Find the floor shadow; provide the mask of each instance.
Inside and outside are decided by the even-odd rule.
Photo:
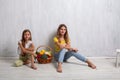
[[[63,63],[73,64],[77,65],[88,66],[87,64],[83,64],[74,62],[70,62],[68,61]]]
[[[54,43],[53,38],[55,37],[56,33],[56,31],[55,31],[49,35],[52,35],[50,36],[49,37],[49,42],[47,43],[52,49],[52,55],[54,56]],[[57,63],[54,59],[54,58],[53,56],[52,63],[53,66],[56,70],[57,66]]]
[[[15,67],[14,64],[16,60],[19,60],[16,58],[7,58],[9,57],[0,59],[3,63],[7,63],[10,64],[11,67]]]
[[[56,62],[53,58],[52,63],[53,66],[56,70],[57,68],[57,60]]]
[[[72,62],[66,61],[68,62],[64,62],[63,63],[64,66],[64,63],[67,64],[71,64],[83,66],[87,66],[89,65],[80,63]],[[57,61],[53,60],[52,63],[53,66],[56,70],[57,66]]]

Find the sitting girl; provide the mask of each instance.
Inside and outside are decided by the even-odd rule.
[[[79,60],[80,60],[88,64],[88,66],[92,68],[93,69],[97,68],[96,67],[90,60],[83,56],[79,53],[78,54],[78,50],[75,48],[73,48],[71,47],[69,37],[66,25],[64,24],[60,24],[57,30],[57,34],[54,38],[55,48],[55,52],[56,52],[54,56],[56,57],[54,58],[58,61],[58,65],[57,70],[58,72],[62,72],[62,62],[67,60],[68,59],[72,56],[73,56]]]
[[[23,63],[23,64],[27,64],[31,63],[31,68],[36,70],[37,68],[34,64],[34,57],[38,57],[37,56],[34,52],[34,45],[32,41],[32,38],[30,30],[26,29],[25,29],[22,34],[22,39],[18,42],[20,53],[20,57],[19,57],[21,61],[22,59]]]

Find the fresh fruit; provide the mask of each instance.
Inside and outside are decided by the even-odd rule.
[[[51,56],[51,53],[46,51],[45,54],[49,56]]]
[[[40,58],[42,56],[39,54],[37,54],[37,58]]]
[[[45,53],[45,50],[42,50],[39,52],[41,56],[42,55]]]

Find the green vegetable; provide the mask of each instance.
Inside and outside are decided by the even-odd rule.
[[[41,57],[41,59],[47,59],[49,57],[45,54],[44,53]]]

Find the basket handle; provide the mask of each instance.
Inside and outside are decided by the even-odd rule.
[[[51,52],[52,50],[52,48],[48,46],[44,45],[41,45],[37,47],[36,51],[41,47],[45,47],[49,49]]]

